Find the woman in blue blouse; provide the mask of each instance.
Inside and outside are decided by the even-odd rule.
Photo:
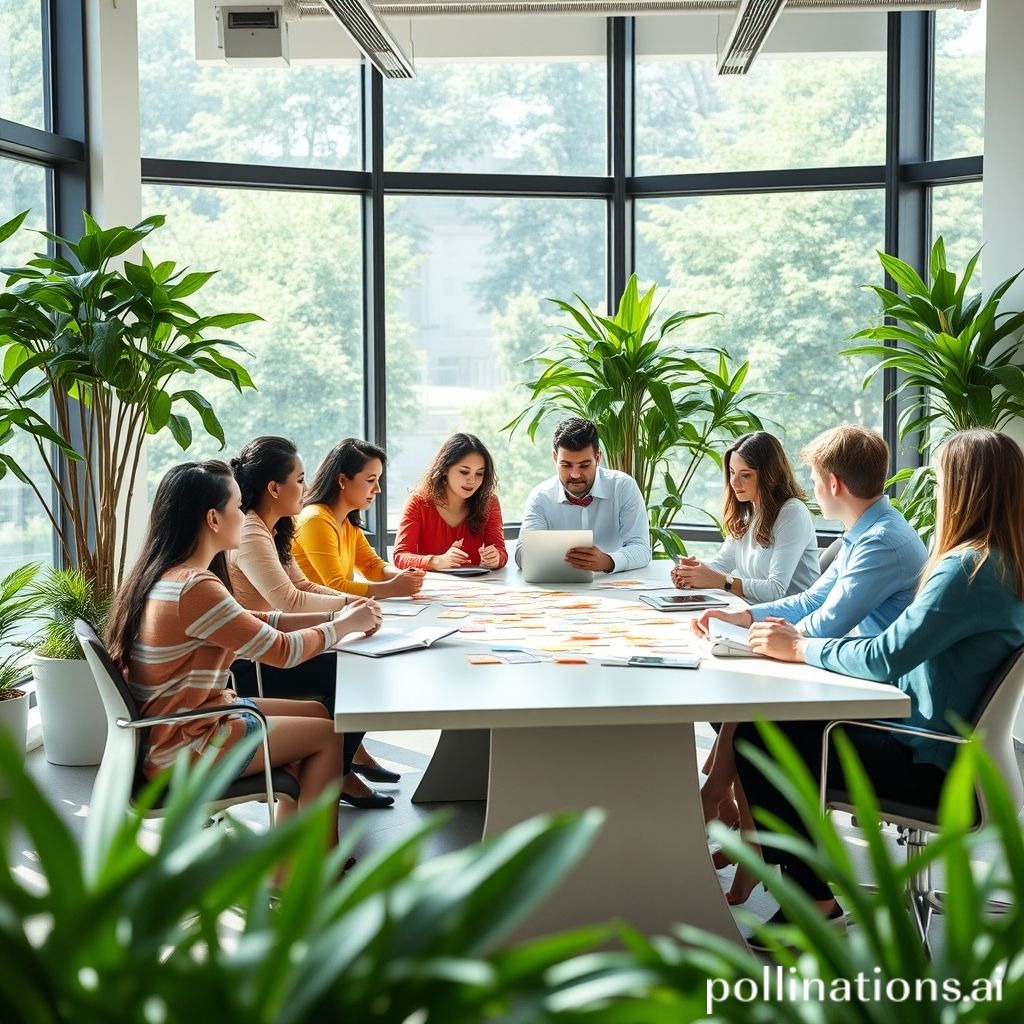
[[[890,682],[909,695],[911,703],[910,725],[955,735],[955,721],[972,719],[997,670],[1024,641],[1024,455],[1012,438],[994,431],[977,429],[954,434],[941,446],[936,467],[936,539],[915,600],[889,628],[874,638],[808,639],[780,619],[753,624],[750,643],[758,653],[781,660],[801,662],[865,679]],[[853,727],[845,727],[879,795],[895,801],[936,803],[954,754],[954,745]],[[739,777],[751,808],[763,807],[801,831],[795,811],[748,759],[738,754]],[[843,915],[828,886],[807,864],[787,852],[765,848],[763,854],[806,890],[829,919]],[[815,772],[819,772],[823,723],[787,723],[782,728]],[[765,749],[754,725],[743,724],[736,737]],[[842,788],[842,772],[832,744],[828,774]]]

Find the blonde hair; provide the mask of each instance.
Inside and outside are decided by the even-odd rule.
[[[830,474],[836,476],[853,496],[860,499],[874,498],[882,494],[889,469],[889,449],[885,441],[877,432],[858,425],[847,424],[826,431],[809,442],[801,451],[801,459],[818,472],[819,477],[825,479]]]
[[[940,560],[952,551],[971,552],[976,555],[970,574],[972,581],[994,549],[998,551],[1003,582],[1024,601],[1024,455],[1016,442],[1003,433],[986,429],[972,429],[951,434],[938,451],[937,464],[943,475],[941,500],[932,554],[922,573],[922,585],[935,570]]]

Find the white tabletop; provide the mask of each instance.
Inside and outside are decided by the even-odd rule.
[[[610,667],[597,664],[569,665],[550,663],[470,666],[467,654],[489,652],[489,644],[446,638],[431,648],[376,659],[350,654],[338,654],[339,681],[335,713],[336,728],[343,730],[449,729],[689,723],[697,721],[806,720],[853,718],[900,718],[910,714],[909,698],[892,685],[868,682],[806,666],[774,662],[761,658],[715,658],[707,654],[698,670]],[[496,586],[578,592],[623,601],[637,602],[637,591],[598,590],[559,584],[548,588],[526,585],[513,565],[488,577]],[[444,606],[432,601],[419,616],[387,620],[410,628],[457,623],[436,621]],[[668,586],[669,561],[662,561],[622,576],[652,580],[651,588]],[[663,613],[682,619],[685,613]]]

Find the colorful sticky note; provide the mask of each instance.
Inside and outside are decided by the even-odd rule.
[[[467,655],[467,661],[473,665],[484,665],[501,664],[502,660],[498,656],[482,654],[483,655]]]
[[[559,656],[561,657],[554,657],[553,662],[557,664],[563,664],[584,665],[588,664],[585,658],[571,657]]]
[[[437,619],[462,619],[467,617],[468,613],[464,611],[448,610],[438,614]]]

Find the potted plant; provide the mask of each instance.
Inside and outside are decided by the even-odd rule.
[[[41,723],[44,750],[48,762],[61,765],[97,765],[102,758],[106,739],[106,717],[102,702],[74,630],[75,618],[85,619],[102,635],[110,605],[110,595],[100,596],[93,581],[78,569],[50,570],[34,583],[32,592],[47,617],[31,659]]]
[[[873,342],[845,349],[842,354],[875,356],[878,360],[863,380],[865,389],[877,373],[890,368],[898,373],[898,383],[888,397],[906,396],[899,418],[900,439],[916,438],[916,447],[923,452],[952,432],[977,427],[999,429],[1024,415],[1024,369],[1018,364],[1023,340],[1011,337],[1024,325],[1024,312],[1000,310],[1000,303],[1021,272],[1000,283],[985,301],[981,293],[968,295],[967,290],[981,254],[980,250],[971,257],[961,278],[947,267],[944,242],[939,236],[931,250],[927,284],[908,263],[886,253],[878,253],[882,266],[903,293],[872,285],[880,300],[882,316],[896,322],[867,328],[850,337]],[[934,528],[934,476],[929,466],[899,471],[887,484],[905,484],[898,503],[910,522],[927,541]]]
[[[607,467],[629,473],[636,481],[650,511],[652,542],[670,556],[686,553],[684,543],[669,529],[682,506],[685,492],[705,456],[722,463],[714,444],[720,438],[731,438],[761,427],[759,419],[744,403],[758,396],[742,389],[750,365],[745,362],[732,372],[725,349],[708,347],[686,351],[668,340],[688,321],[715,314],[674,311],[655,325],[654,285],[641,297],[635,274],[628,281],[613,318],[600,316],[577,294],[577,305],[560,299],[548,299],[575,321],[558,342],[528,359],[541,365],[537,376],[525,384],[531,390],[530,403],[503,429],[511,432],[524,423],[532,440],[543,420],[551,414],[578,415],[597,424]],[[683,475],[676,480],[667,469],[669,456],[681,453],[685,459]],[[663,483],[667,495],[656,503],[652,498],[657,481]],[[695,355],[708,357],[708,367]]]
[[[182,407],[194,409],[207,433],[224,445],[223,430],[209,401],[195,388],[179,388],[182,377],[227,379],[240,391],[254,386],[247,370],[226,353],[242,346],[209,333],[262,319],[252,312],[201,316],[185,301],[209,280],[213,272],[189,272],[171,260],[155,264],[144,251],[138,264],[121,259],[165,222],[162,216],[151,216],[133,227],[102,228],[86,213],[84,235],[75,242],[39,231],[65,255],[39,254],[22,267],[6,270],[7,286],[0,296],[0,446],[21,431],[30,438],[47,475],[33,480],[12,454],[0,450],[0,477],[10,472],[35,493],[60,542],[64,564],[77,566],[95,585],[98,595],[111,595],[124,573],[128,532],[127,500],[135,488],[145,436],[167,429],[184,450],[192,443],[192,429]],[[28,211],[0,226],[0,244],[19,229]],[[54,411],[52,422],[38,411],[49,402]]]
[[[0,658],[0,728],[11,735],[15,748],[24,754],[27,739],[28,693],[18,685],[27,680],[28,673],[22,648],[18,641],[24,639],[27,623],[31,622],[40,609],[41,601],[31,588],[39,566],[27,565],[16,569],[0,581],[0,652],[4,652]],[[0,791],[0,795],[6,795],[6,791]]]

